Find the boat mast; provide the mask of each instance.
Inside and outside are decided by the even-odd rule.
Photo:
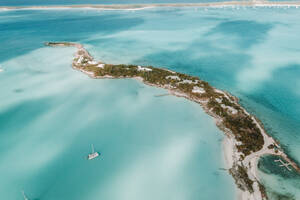
[[[91,147],[92,145],[92,153],[96,152],[94,150],[94,145],[92,143]]]
[[[21,191],[23,196],[24,200],[29,200],[26,196],[24,192],[24,190]]]

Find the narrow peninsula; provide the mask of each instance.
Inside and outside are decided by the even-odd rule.
[[[295,171],[300,172],[299,166],[292,160],[287,155],[280,146],[271,136],[267,134],[259,120],[247,112],[239,103],[237,98],[226,92],[217,89],[197,77],[160,68],[149,66],[125,65],[121,65],[108,64],[95,60],[81,44],[66,42],[48,42],[44,45],[55,47],[61,46],[64,47],[76,47],[77,51],[72,63],[72,67],[88,75],[92,78],[104,79],[107,78],[113,79],[132,78],[139,80],[148,85],[166,89],[172,95],[188,99],[202,106],[205,112],[211,116],[216,120],[216,125],[226,134],[225,145],[225,154],[228,170],[234,179],[239,190],[238,199],[246,200],[250,200],[268,199],[264,186],[259,182],[259,178],[257,172],[257,162],[260,157],[267,154],[279,156],[291,165]]]

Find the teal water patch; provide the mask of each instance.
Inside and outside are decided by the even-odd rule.
[[[283,166],[279,166],[282,164],[276,160],[281,160],[285,162],[287,162],[283,160],[280,157],[271,155],[268,155],[263,157],[259,160],[258,166],[261,171],[266,174],[274,174],[283,178],[290,179],[300,179],[300,174],[299,174],[290,166],[288,166],[289,169]]]
[[[22,188],[30,199],[128,199],[221,199],[233,199],[235,195],[233,180],[224,169],[222,146],[223,133],[217,129],[213,119],[205,114],[200,106],[185,99],[172,96],[154,97],[158,94],[166,93],[165,90],[150,87],[134,80],[95,80],[71,68],[72,55],[76,50],[72,48],[41,48],[7,61],[1,64],[6,70],[0,76],[0,83],[2,87],[0,98],[1,105],[0,114],[0,177],[0,199],[22,199],[21,192]],[[91,143],[101,155],[92,161],[87,160],[87,156],[91,151]]]
[[[90,37],[96,32],[104,35],[111,34],[124,30],[144,22],[141,18],[131,17],[124,17],[112,12],[110,13],[96,12],[91,14],[85,10],[79,10],[75,11],[69,10],[63,11],[59,10],[43,11],[24,11],[20,10],[18,11],[0,12],[0,17],[5,20],[0,20],[0,39],[2,42],[3,48],[0,49],[0,55],[1,53],[0,62],[1,62],[19,55],[25,54],[37,48],[42,47],[44,42],[55,40],[57,41],[61,41],[79,42],[79,41]]]
[[[208,36],[211,34],[220,34],[220,33],[228,37],[236,36],[238,41],[236,41],[240,48],[245,49],[249,48],[254,45],[263,41],[267,35],[268,31],[273,27],[269,24],[259,23],[254,21],[246,20],[235,20],[233,21],[226,21],[221,23],[210,31],[208,34]],[[252,36],[255,35],[255,37]]]
[[[291,171],[290,171],[284,167],[279,167],[280,163],[274,161],[280,159],[280,158],[276,156],[272,156],[268,155],[261,158],[258,165],[259,167],[259,175],[261,180],[265,186],[267,190],[266,190],[270,199],[278,200],[282,199],[287,200],[295,200],[299,198],[300,190],[300,174],[298,173],[290,167]]]

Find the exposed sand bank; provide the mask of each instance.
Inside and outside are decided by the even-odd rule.
[[[32,6],[0,6],[0,11],[8,10],[25,9],[74,9],[78,8],[85,9],[90,9],[113,10],[137,10],[153,8],[158,7],[224,7],[247,6],[270,7],[296,7],[300,6],[300,1],[284,1],[280,2],[280,1],[276,2],[262,1],[229,1],[227,2],[226,1],[222,2],[198,3],[172,3],[150,4],[112,4],[108,5],[104,4],[93,4],[71,5],[66,5]]]

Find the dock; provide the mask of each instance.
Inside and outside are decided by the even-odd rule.
[[[164,94],[153,95],[155,96],[153,97],[161,97],[171,95],[168,93]]]
[[[292,170],[289,166],[292,164],[288,162],[286,163],[280,159],[277,160],[273,160],[276,162],[280,162],[281,164],[280,163],[279,167],[286,167],[289,171],[293,171]]]

